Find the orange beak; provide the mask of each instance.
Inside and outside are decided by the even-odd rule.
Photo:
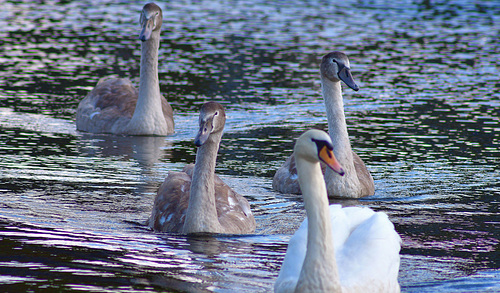
[[[323,162],[327,164],[327,166],[337,173],[343,176],[345,173],[342,167],[336,159],[334,155],[332,150],[330,150],[326,145],[324,146],[323,146],[319,152],[319,157]]]

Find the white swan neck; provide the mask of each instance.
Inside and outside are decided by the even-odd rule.
[[[307,247],[306,254],[300,275],[297,285],[296,292],[304,291],[315,292],[323,291],[326,292],[340,292],[340,283],[336,264],[329,211],[329,207],[325,184],[322,174],[320,164],[307,161],[301,158],[296,158],[297,169],[301,188],[304,198],[304,202],[308,220],[308,228]]]
[[[215,169],[217,154],[222,134],[223,133],[212,133],[208,139],[197,151],[196,160],[192,178],[190,193],[189,203],[183,228],[183,233],[196,233],[200,232],[221,233],[222,227],[219,222],[216,208],[214,179],[215,175]]]

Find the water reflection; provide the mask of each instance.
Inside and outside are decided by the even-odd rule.
[[[218,288],[228,290],[241,289],[246,291],[247,286],[252,285],[256,291],[259,285],[263,289],[271,284],[271,279],[263,284],[252,284],[251,277],[256,273],[265,278],[269,278],[269,273],[264,273],[262,264],[273,260],[278,253],[263,254],[270,239],[260,239],[254,236],[242,241],[238,239],[228,238],[219,239],[211,237],[197,238],[190,238],[166,235],[160,238],[152,237],[134,239],[134,234],[128,233],[122,236],[115,235],[111,238],[105,234],[88,232],[53,229],[43,229],[28,226],[18,227],[2,226],[1,235],[10,237],[11,243],[2,243],[2,247],[7,249],[21,245],[23,248],[15,254],[15,262],[0,263],[1,267],[12,268],[11,274],[6,274],[5,279],[10,279],[10,283],[20,288],[24,287],[19,278],[11,278],[7,276],[25,273],[24,281],[44,282],[49,271],[58,279],[75,281],[70,286],[92,282],[95,289],[103,289],[107,286],[115,286],[123,288],[143,287],[151,289],[160,286],[185,291],[211,291]],[[122,280],[116,276],[126,272],[132,276],[127,280]],[[148,272],[149,276],[145,279],[142,272]],[[276,249],[274,245],[269,247]],[[78,277],[82,280],[77,282]]]
[[[80,154],[83,156],[96,157],[121,157],[121,159],[125,161],[134,160],[138,162],[141,167],[150,167],[164,159],[170,157],[170,153],[164,150],[172,147],[172,143],[166,140],[165,137],[145,136],[124,136],[83,134],[78,144]]]

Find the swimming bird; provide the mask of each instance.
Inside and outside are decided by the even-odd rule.
[[[76,115],[77,130],[95,133],[106,133],[130,135],[153,135],[164,136],[174,132],[173,110],[168,102],[160,93],[158,74],[158,52],[162,22],[162,9],[154,3],[149,3],[144,6],[140,16],[141,31],[139,37],[142,42],[139,89],[137,90],[127,78],[101,78],[95,87],[79,104]]]
[[[223,106],[215,102],[207,102],[200,108],[199,123],[199,130],[193,143],[198,147],[195,164],[187,165],[182,172],[170,172],[158,190],[151,215],[148,221],[147,225],[156,231],[173,232],[185,234],[198,233],[215,233],[238,234],[251,233],[255,231],[256,223],[248,202],[244,197],[233,190],[215,174],[216,159],[225,123],[225,112]]]
[[[348,58],[343,52],[334,51],[324,56],[320,66],[320,72],[323,98],[325,103],[329,134],[334,142],[334,150],[335,155],[346,171],[346,176],[335,176],[332,171],[326,168],[325,177],[328,195],[332,197],[359,198],[364,196],[373,195],[375,191],[373,178],[361,158],[352,150],[349,138],[344,111],[344,107],[341,89],[341,81],[354,90],[358,92],[359,88],[353,79]],[[301,193],[297,178],[297,171],[295,165],[295,160],[292,154],[285,162],[283,166],[279,168],[274,177],[272,185],[275,190],[284,193],[290,193],[299,194]]]
[[[399,292],[400,288],[397,280],[400,260],[399,254],[401,240],[386,214],[363,207],[351,207],[343,208],[339,205],[328,205],[326,188],[319,161],[324,162],[338,176],[343,175],[344,171],[332,152],[333,148],[332,141],[328,134],[319,130],[310,130],[301,135],[295,145],[294,150],[299,182],[303,195],[307,218],[289,241],[286,254],[274,287],[275,292]]]

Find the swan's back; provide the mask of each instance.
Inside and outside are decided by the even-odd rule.
[[[350,223],[350,233],[343,243],[338,243],[336,254],[340,280],[343,288],[353,292],[366,291],[369,287],[371,292],[399,292],[400,288],[397,278],[399,270],[400,258],[399,256],[401,241],[400,237],[395,230],[394,226],[385,213],[381,212],[375,212],[368,208],[349,207],[341,209],[345,214]]]
[[[119,130],[124,130],[134,114],[138,98],[138,91],[128,79],[124,78],[114,78],[106,77],[99,80],[96,86],[79,104],[76,114],[76,120],[77,130],[82,131],[96,133],[123,133]],[[161,97],[162,111],[168,125],[173,125],[173,111],[170,105],[165,98]]]
[[[401,239],[394,229],[394,225],[389,220],[386,214],[381,212],[375,212],[368,208],[353,207],[343,208],[339,205],[330,205],[330,220],[332,224],[333,240],[340,282],[344,292],[399,292],[399,285],[397,281],[399,266],[399,255]],[[300,227],[290,240],[285,257],[275,287],[275,292],[294,292],[306,254],[307,238],[307,217]]]
[[[372,176],[365,164],[359,156],[354,151],[352,152],[353,156],[353,162],[359,182],[360,182],[361,190],[361,194],[364,195],[371,195],[375,194],[375,190],[374,181]]]
[[[183,228],[184,223],[189,200],[194,165],[191,164],[184,167],[183,172],[170,172],[158,191],[154,204],[152,214],[148,220],[147,225],[156,231],[181,233]],[[248,202],[244,197],[233,190],[215,174],[214,181],[216,205],[218,220],[226,233],[240,234],[253,232],[255,229],[255,221]]]
[[[131,83],[128,79],[116,78],[101,78],[94,89],[80,102],[77,109],[76,120],[77,129],[81,131],[90,132],[115,133],[114,129],[125,127],[133,116],[138,97],[138,91]]]

